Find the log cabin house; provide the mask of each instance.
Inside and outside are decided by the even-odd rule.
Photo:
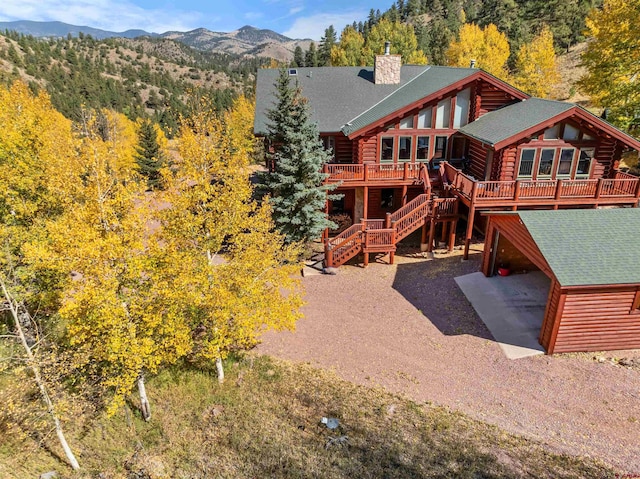
[[[480,69],[433,66],[402,65],[399,55],[377,55],[374,67],[322,67],[289,69],[289,75],[297,82],[308,101],[325,147],[333,150],[333,161],[324,167],[328,182],[337,182],[341,200],[327,203],[327,214],[345,213],[352,219],[352,225],[332,238],[325,234],[325,262],[327,266],[339,266],[361,252],[366,266],[370,253],[388,253],[392,262],[397,242],[422,227],[422,245],[430,251],[438,228],[452,250],[458,218],[466,218],[465,255],[467,259],[474,226],[483,228],[481,212],[496,210],[591,208],[602,206],[637,206],[640,198],[640,179],[618,170],[622,153],[629,150],[640,151],[640,142],[577,105],[534,98]],[[254,134],[264,136],[267,130],[266,112],[273,107],[277,69],[258,70]]]
[[[640,208],[609,208],[605,209],[569,209],[554,211],[490,212],[481,270],[487,276],[493,275],[500,264],[507,264],[514,271],[542,271],[548,278],[548,294],[546,307],[538,340],[548,354],[557,353],[640,348],[640,257],[628,248],[640,232]],[[506,288],[510,277],[505,277]]]

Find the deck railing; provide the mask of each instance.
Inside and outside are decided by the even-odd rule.
[[[343,182],[358,181],[362,182],[379,180],[382,181],[416,181],[421,180],[420,172],[425,166],[421,163],[408,163],[356,164],[324,164],[323,172],[329,175],[326,181],[331,182]]]
[[[564,199],[589,199],[595,202],[599,199],[627,199],[631,202],[640,199],[640,178],[618,171],[614,177],[610,179],[603,178],[597,179],[557,179],[498,181],[478,181],[447,163],[443,162],[441,166],[441,174],[444,183],[457,192],[461,196],[479,205],[489,205],[493,203],[503,203],[507,201],[542,200],[546,202],[559,202]]]

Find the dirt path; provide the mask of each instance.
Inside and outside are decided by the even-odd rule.
[[[475,418],[495,424],[509,431],[542,441],[554,451],[599,458],[630,473],[640,474],[640,370],[592,360],[594,355],[539,356],[512,361],[506,358],[453,280],[457,276],[479,270],[479,255],[463,263],[458,256],[429,261],[398,257],[397,265],[372,264],[366,269],[344,265],[336,276],[314,276],[305,278],[308,304],[304,308],[305,316],[295,333],[268,333],[258,351],[333,369],[342,377],[360,384],[378,384],[418,401],[428,401],[460,410]],[[640,350],[615,355],[640,356]]]

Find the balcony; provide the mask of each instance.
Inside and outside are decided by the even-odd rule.
[[[429,178],[426,165],[419,163],[410,163],[357,164],[325,164],[323,168],[323,172],[329,175],[325,181],[329,183],[339,182],[345,186],[382,186],[405,185],[417,185],[424,184],[426,188],[429,184]]]
[[[532,206],[611,205],[637,205],[640,198],[640,178],[616,170],[614,178],[580,179],[489,181],[478,181],[447,163],[442,163],[442,182],[467,205],[475,208]]]

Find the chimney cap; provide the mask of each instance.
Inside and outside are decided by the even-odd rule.
[[[475,59],[471,59],[470,62],[470,68],[475,68],[476,62],[476,60]]]
[[[386,41],[385,43],[385,47],[384,54],[386,55],[390,55],[390,47],[391,43],[390,41]]]

